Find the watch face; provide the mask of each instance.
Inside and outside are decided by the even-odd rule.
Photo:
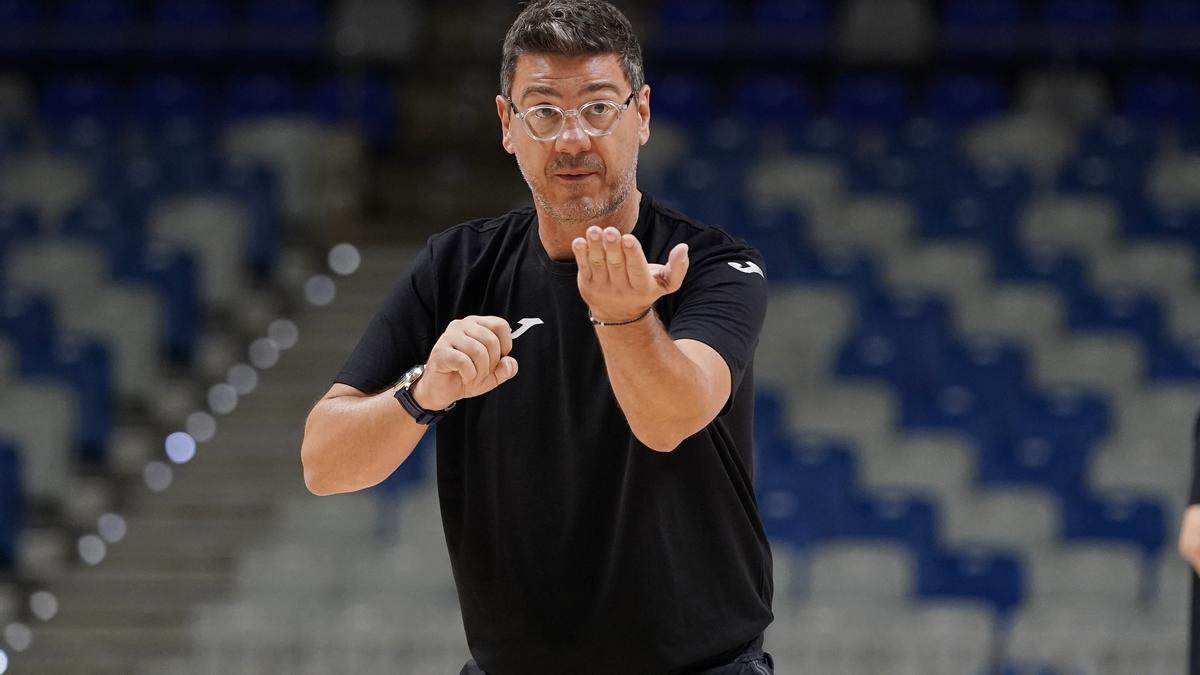
[[[403,375],[399,384],[403,388],[410,387],[416,380],[420,378],[423,373],[424,365],[419,365],[412,368]]]

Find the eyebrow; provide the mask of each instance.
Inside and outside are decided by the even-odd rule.
[[[555,88],[548,85],[534,84],[525,88],[522,93],[520,99],[523,103],[526,98],[532,94],[541,94],[561,98],[560,92]],[[606,90],[619,94],[620,90],[615,83],[608,81],[597,81],[589,84],[583,87],[579,92],[588,94]]]

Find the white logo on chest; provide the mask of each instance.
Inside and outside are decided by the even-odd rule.
[[[728,265],[741,272],[748,274],[757,274],[765,278],[765,275],[762,269],[755,263],[751,261],[747,261],[743,265],[736,262],[728,262]]]
[[[539,325],[544,323],[542,319],[538,318],[521,318],[518,322],[519,327],[511,333],[511,338],[514,340],[522,335],[527,331],[534,326]]]

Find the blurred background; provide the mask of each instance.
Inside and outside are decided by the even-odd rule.
[[[643,38],[654,120],[638,178],[643,189],[758,246],[766,255],[772,305],[758,353],[757,448],[759,500],[775,554],[777,619],[766,638],[783,674],[1059,675],[1183,673],[1188,573],[1173,544],[1191,473],[1191,426],[1200,402],[1200,129],[1195,68],[1200,57],[1200,2],[1177,0],[619,0]],[[530,199],[512,159],[501,150],[495,110],[501,38],[519,9],[514,2],[367,0],[0,0],[0,674],[456,673],[468,657],[440,523],[428,443],[378,488],[320,499],[304,490],[298,458],[303,421],[424,237],[465,219],[499,214]]]

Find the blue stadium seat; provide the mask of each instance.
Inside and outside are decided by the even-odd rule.
[[[1129,289],[1112,291],[1100,294],[1075,295],[1071,300],[1068,311],[1068,324],[1073,330],[1088,331],[1117,331],[1130,333],[1139,338],[1148,349],[1164,340],[1166,324],[1163,311],[1156,297],[1150,294]]]
[[[744,123],[757,126],[770,125],[797,128],[809,118],[809,98],[806,91],[798,81],[780,77],[761,77],[741,82],[735,96],[735,106],[737,118]]]
[[[776,444],[776,441],[785,441],[791,436],[787,426],[785,405],[780,394],[758,387],[755,391],[754,414],[754,431],[756,447],[760,454],[767,451],[777,449],[784,446]],[[790,450],[789,452],[776,458],[780,461],[791,461]]]
[[[342,77],[324,80],[315,87],[310,106],[317,119],[330,124],[351,122],[364,132],[369,140],[376,143],[387,141],[394,133],[396,110],[390,85],[384,80],[369,77],[361,78]]]
[[[997,82],[993,80],[967,76],[942,78],[934,83],[927,96],[925,104],[925,114],[930,118],[942,124],[953,127],[961,127],[1000,115],[1004,112],[1007,106],[1006,96],[1003,87]]]
[[[1119,494],[1102,496],[1080,492],[1063,499],[1063,536],[1065,540],[1093,540],[1126,542],[1138,546],[1148,559],[1156,559],[1168,539],[1166,509],[1158,500],[1142,496]]]
[[[828,0],[759,0],[754,11],[754,18],[759,27],[785,27],[789,29],[814,27],[818,28],[827,26],[831,18],[830,8]]]
[[[206,28],[227,27],[232,17],[227,0],[157,0],[155,8],[155,17],[159,28]]]
[[[969,388],[992,412],[997,419],[1014,419],[1020,412],[1025,393],[1031,389],[1029,378],[1029,356],[1023,347],[1019,344],[982,337],[976,337],[963,342],[954,343],[949,346],[945,361],[948,371],[937,374],[937,381],[944,384],[958,383]]]
[[[847,340],[839,350],[835,358],[834,373],[842,378],[864,378],[878,380],[898,387],[904,383],[909,372],[897,341],[887,334],[880,332],[860,332]]]
[[[1100,120],[1086,127],[1080,135],[1077,149],[1078,157],[1097,156],[1117,162],[1128,162],[1144,167],[1152,160],[1155,155],[1159,129],[1152,125],[1140,124],[1131,119],[1119,116],[1115,116]]]
[[[960,433],[976,439],[987,439],[995,436],[996,420],[994,411],[988,407],[969,382],[964,381],[951,384],[920,385],[915,382],[909,383],[902,393],[900,405],[900,424],[905,429],[943,431]]]
[[[65,25],[69,25],[103,27],[128,24],[135,18],[135,8],[129,0],[66,0],[61,7],[59,15],[60,22]]]
[[[17,559],[17,548],[24,521],[24,510],[21,457],[16,446],[0,438],[0,572],[12,569]]]
[[[828,283],[842,286],[861,298],[870,297],[881,292],[881,283],[877,265],[868,252],[842,247],[833,248],[827,247],[820,250],[815,257],[811,266],[805,266],[802,280],[815,283]]]
[[[133,95],[135,112],[140,121],[156,128],[176,118],[185,118],[191,120],[198,120],[207,116],[209,104],[206,89],[197,81],[177,76],[165,76],[143,80],[136,85]]]
[[[1009,282],[1044,283],[1054,286],[1067,300],[1087,295],[1090,291],[1086,278],[1084,264],[1077,256],[1061,250],[1045,247],[1039,247],[1032,249],[1001,250],[994,252],[994,273],[997,280]]]
[[[61,5],[55,39],[56,46],[65,51],[108,52],[128,49],[133,43],[133,29],[136,13],[132,0],[67,0]]]
[[[1138,20],[1139,37],[1138,46],[1142,53],[1169,58],[1194,57],[1200,54],[1200,47],[1194,39],[1195,32],[1200,28],[1200,4],[1192,0],[1142,0]]]
[[[678,124],[691,129],[696,129],[711,121],[715,112],[716,101],[708,82],[702,79],[680,74],[662,76],[651,83],[653,112],[674,124]]]
[[[115,125],[123,111],[117,88],[111,81],[99,78],[74,77],[47,80],[41,89],[40,104],[42,118],[49,124],[56,127],[66,127],[72,122],[81,118],[95,119],[109,126]]]
[[[964,599],[978,599],[989,603],[998,614],[1005,615],[1022,602],[1025,593],[1023,568],[1017,558],[1008,553],[973,547],[964,550],[944,552],[922,557],[918,562],[918,597],[931,600]]]
[[[853,126],[875,126],[893,127],[898,125],[908,117],[908,92],[903,82],[895,78],[879,76],[857,76],[840,79],[835,85],[831,97],[831,112],[838,121]]]
[[[225,108],[227,116],[233,121],[259,117],[290,114],[298,110],[296,85],[288,79],[263,75],[246,75],[232,78],[225,89]]]
[[[757,489],[765,526],[770,536],[798,548],[803,548],[820,539],[829,537],[835,533],[835,525],[847,513],[850,496],[856,480],[856,466],[852,450],[841,443],[824,438],[804,436],[792,441],[782,439],[780,447],[764,451],[762,457],[790,457],[792,461],[769,461],[756,471]]]
[[[1158,124],[1171,123],[1192,123],[1200,110],[1200,97],[1194,84],[1190,80],[1162,75],[1153,77],[1133,80],[1126,85],[1121,96],[1123,114],[1135,120]]]
[[[1063,194],[1089,194],[1111,198],[1123,203],[1141,198],[1145,182],[1146,165],[1132,160],[1128,157],[1120,157],[1112,158],[1100,155],[1089,154],[1077,156],[1064,165],[1057,180],[1057,188]]]
[[[252,24],[264,27],[286,28],[298,26],[320,25],[324,20],[324,12],[320,0],[251,0],[249,7],[246,12],[246,18]]]
[[[1152,382],[1169,384],[1174,383],[1194,383],[1200,380],[1200,339],[1195,338],[1181,343],[1163,342],[1155,346],[1148,355],[1147,364],[1147,376]]]
[[[0,205],[0,269],[4,269],[4,257],[8,247],[15,243],[29,239],[36,235],[40,229],[36,212],[29,208],[9,205]],[[0,274],[0,284],[3,280]]]
[[[910,546],[916,558],[931,554],[936,550],[938,526],[934,504],[927,497],[895,491],[887,491],[871,494],[860,494],[852,496],[847,505],[847,510],[837,527],[836,536],[858,539],[879,539],[893,541]]]
[[[1112,424],[1111,405],[1107,395],[1071,388],[1054,388],[1026,395],[1022,408],[1022,414],[1012,422],[1014,434],[1046,438],[1059,447],[1082,447],[1086,449],[1110,433]]]
[[[832,118],[825,117],[815,119],[792,132],[789,141],[789,150],[795,154],[818,155],[840,160],[846,160],[853,157],[857,150],[857,135],[847,126]]]
[[[1016,49],[1018,32],[1023,18],[1020,0],[951,0],[945,5],[941,46],[942,50],[953,54],[1001,57],[1011,54]]]
[[[101,459],[107,450],[114,411],[114,391],[111,358],[107,350],[98,342],[70,337],[60,338],[55,326],[53,307],[45,297],[15,289],[6,289],[0,296],[0,334],[8,336],[19,351],[19,372],[24,377],[45,377],[63,380],[76,390],[80,413],[78,434],[83,459]]]
[[[247,249],[248,261],[252,272],[259,278],[264,278],[272,272],[279,254],[281,231],[280,215],[281,209],[277,176],[263,164],[238,162],[222,167],[217,178],[217,187],[238,199],[250,215],[251,227]]]
[[[728,0],[663,0],[659,6],[658,17],[663,29],[725,28],[733,17]]]
[[[1114,49],[1114,32],[1119,18],[1119,8],[1114,0],[1048,0],[1043,8],[1042,20],[1049,31],[1049,38],[1043,46],[1044,50],[1052,54],[1068,51],[1091,55],[1108,53]]]
[[[85,238],[98,243],[105,249],[113,281],[147,285],[159,292],[163,300],[164,313],[163,332],[163,352],[173,363],[190,364],[199,336],[201,317],[198,294],[198,271],[194,256],[185,251],[145,246],[145,213],[141,207],[105,198],[98,198],[87,202],[68,213],[63,219],[62,230],[65,236]]]
[[[745,227],[726,228],[730,233],[747,241],[762,254],[766,263],[766,270],[773,281],[788,281],[800,279],[815,263],[814,254],[806,239],[807,224],[803,215],[792,210],[779,210],[751,215]]]
[[[1059,494],[1068,494],[1079,489],[1083,479],[1083,467],[1087,457],[1087,445],[1079,439],[1069,435],[1052,437],[1019,434],[1012,438],[1001,436],[979,444],[979,461],[977,465],[977,480],[984,485],[1045,487]]]
[[[0,0],[0,56],[22,54],[35,47],[39,38],[39,25],[42,18],[42,3],[38,0]]]
[[[1200,208],[1191,204],[1168,205],[1158,204],[1149,199],[1128,200],[1122,204],[1122,236],[1128,239],[1171,240],[1183,242],[1191,245],[1200,251]]]

